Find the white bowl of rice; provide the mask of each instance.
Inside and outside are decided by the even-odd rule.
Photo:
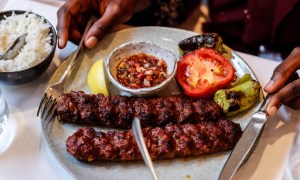
[[[28,82],[36,78],[40,75],[47,70],[53,58],[56,48],[57,38],[55,30],[49,21],[43,17],[35,13],[26,11],[15,10],[13,11],[8,11],[0,12],[0,54],[3,54],[14,42],[21,34],[26,34],[25,44],[18,52],[16,57],[8,60],[0,59],[0,83],[3,84],[14,85],[23,84]]]

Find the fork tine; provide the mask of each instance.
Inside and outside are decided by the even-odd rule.
[[[52,117],[55,111],[56,103],[56,99],[54,99],[52,104],[51,105],[48,109],[48,112],[45,118],[46,122],[48,118],[48,117]],[[49,120],[50,122],[52,118],[50,118]]]
[[[43,103],[41,108],[40,113],[41,118],[45,117],[44,116],[44,114],[46,110],[46,108],[50,101],[50,98],[46,95]]]
[[[52,105],[53,101],[53,99],[51,95],[47,98],[47,99],[43,109],[42,108],[41,117],[43,118],[45,114],[49,107],[50,106]]]
[[[43,118],[44,124],[46,127],[52,122],[53,122],[56,114],[55,109],[54,111],[55,107],[44,120]]]
[[[42,106],[44,103],[46,97],[46,93],[45,92],[40,102],[37,113],[37,115],[38,117],[41,111],[42,107]]]
[[[50,119],[48,120],[52,121],[54,118],[56,114],[55,107],[52,115]]]
[[[40,111],[40,117],[43,118],[46,108],[46,107],[49,102],[49,98],[47,97],[46,97]]]
[[[46,121],[48,125],[51,121],[52,123],[53,118],[54,120],[55,115],[55,111],[51,111],[48,116],[44,119],[45,123]]]

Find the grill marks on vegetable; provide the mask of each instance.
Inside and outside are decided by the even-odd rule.
[[[117,66],[117,80],[123,85],[127,87],[135,89],[139,88],[143,88],[152,87],[158,85],[164,81],[167,77],[168,76],[167,71],[167,65],[165,61],[157,58],[153,56],[142,53],[134,55],[133,55],[126,58],[122,60],[121,61]]]
[[[222,37],[215,33],[203,33],[205,34],[193,36],[180,41],[178,44],[180,50],[183,55],[184,55],[192,51],[199,49],[203,47],[205,48],[209,48],[214,50],[221,54],[225,53],[226,51],[224,47],[223,46],[223,42]]]
[[[168,159],[176,157],[180,157],[197,156],[205,154],[229,150],[232,149],[240,137],[242,133],[240,125],[228,120],[220,120],[213,122],[203,121],[196,124],[186,124],[182,125],[168,124],[163,127],[147,127],[142,130],[146,145],[152,159]],[[83,128],[80,129],[67,139],[67,151],[76,158],[83,161],[104,160],[118,161],[133,160],[141,160],[142,156],[134,139],[132,130],[130,130],[119,132],[118,131],[98,132],[91,128]]]
[[[122,96],[119,95],[106,97],[101,94],[96,95],[92,94],[86,94],[81,91],[75,92],[62,94],[58,100],[56,110],[58,117],[61,121],[70,122],[81,124],[97,125],[101,126],[123,128],[127,129],[131,127],[133,117],[137,117],[140,118],[142,127],[151,126],[153,127],[158,126],[163,126],[169,123],[179,124],[188,123],[198,123],[201,121],[214,121],[221,117],[222,111],[218,104],[212,101],[197,99],[199,100],[194,100],[186,98],[173,97],[161,98],[160,97],[154,98],[142,98]]]
[[[242,92],[238,91],[231,91],[226,93],[225,92],[226,99],[233,99],[233,100],[230,104],[230,106],[228,110],[228,112],[232,112],[238,110],[240,107],[241,102],[239,102],[243,99],[241,98],[245,98],[242,96],[244,96]]]

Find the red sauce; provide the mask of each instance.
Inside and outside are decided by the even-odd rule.
[[[164,81],[167,77],[167,65],[165,61],[157,58],[153,56],[142,53],[140,54],[133,55],[122,60],[117,66],[117,80],[123,85],[127,87],[135,89],[152,87],[158,85]]]

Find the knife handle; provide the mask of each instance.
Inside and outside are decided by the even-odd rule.
[[[61,77],[59,81],[60,82],[67,83],[65,82],[69,79],[68,78],[72,72],[73,69],[77,58],[78,58],[81,51],[83,51],[84,47],[85,47],[84,42],[84,41],[89,29],[91,28],[93,24],[96,20],[96,18],[95,17],[91,17],[88,22],[86,26],[83,34],[76,50],[73,54],[73,56],[69,64]]]
[[[258,111],[266,112],[266,109],[270,101],[272,96],[274,95],[270,94],[267,94]]]

